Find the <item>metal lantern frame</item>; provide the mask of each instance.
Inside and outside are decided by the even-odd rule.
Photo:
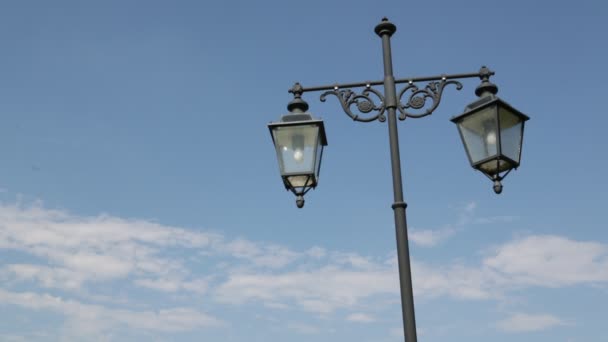
[[[494,182],[493,190],[498,194],[502,192],[502,185],[501,181],[513,170],[517,169],[520,165],[523,146],[523,142],[525,123],[529,117],[506,102],[495,95],[498,90],[496,86],[482,77],[482,84],[476,89],[476,93],[480,98],[466,107],[464,113],[454,117],[450,120],[458,126],[458,130],[469,161],[472,167],[483,174]],[[474,160],[470,145],[464,134],[462,124],[467,118],[471,118],[477,115],[487,115],[488,112],[491,115],[494,126],[491,130],[495,132],[495,153],[478,160]],[[505,118],[501,117],[501,115],[512,115],[518,120],[516,124],[520,124],[519,141],[517,141],[517,156],[509,156],[504,152],[503,139],[503,133],[506,127],[500,127]],[[489,169],[485,166],[495,161],[495,167]]]
[[[327,139],[323,121],[318,119],[314,119],[310,113],[291,113],[282,117],[281,121],[268,124],[270,132],[277,155],[282,180],[285,188],[293,193],[296,197],[297,206],[301,208],[304,204],[303,196],[310,190],[315,188],[318,184],[324,148],[327,144]],[[284,163],[280,149],[280,144],[276,141],[274,132],[283,127],[297,127],[299,126],[317,126],[318,132],[317,140],[314,146],[312,158],[313,166],[304,172],[287,172]],[[295,186],[291,181],[292,177],[305,177],[306,180],[302,186]]]
[[[489,96],[474,103],[480,107],[474,107],[462,114],[451,119],[452,122],[458,124],[466,118],[473,116],[482,112],[486,109],[491,108],[493,112],[492,114],[495,118],[497,137],[497,149],[496,154],[484,159],[474,162],[472,159],[468,144],[467,143],[460,128],[459,132],[472,167],[479,170],[480,166],[492,160],[503,160],[507,162],[512,166],[510,169],[516,169],[520,164],[523,139],[523,134],[525,121],[529,120],[529,117],[514,108],[496,96]],[[519,154],[515,160],[505,155],[502,151],[502,131],[500,113],[501,109],[506,109],[520,119],[521,125],[522,123],[519,144]],[[481,170],[488,177],[492,178],[493,175]]]

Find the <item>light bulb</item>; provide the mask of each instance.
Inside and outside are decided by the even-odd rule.
[[[496,135],[497,134],[493,131],[490,131],[487,135],[486,139],[486,143],[489,145],[495,145],[497,140]]]
[[[293,156],[295,161],[299,163],[301,163],[303,161],[304,157],[303,151],[300,149],[296,149],[294,152]]]

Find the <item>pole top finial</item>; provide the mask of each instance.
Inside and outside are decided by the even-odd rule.
[[[381,21],[375,28],[375,32],[378,36],[382,37],[384,34],[388,34],[390,38],[390,36],[396,32],[396,26],[392,23],[389,21],[387,17],[383,17]]]

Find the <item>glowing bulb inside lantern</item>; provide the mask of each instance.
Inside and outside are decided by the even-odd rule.
[[[490,145],[495,145],[497,140],[496,135],[497,134],[493,131],[490,131],[487,136],[486,139],[487,144]]]
[[[303,161],[304,157],[303,151],[300,149],[296,149],[294,152],[293,156],[295,161],[299,163],[301,163]]]

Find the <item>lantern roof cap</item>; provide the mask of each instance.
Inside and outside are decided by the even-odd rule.
[[[312,114],[308,113],[289,113],[282,116],[280,122],[272,122],[268,124],[268,126],[271,132],[277,127],[283,127],[303,125],[315,125],[319,127],[320,141],[323,146],[327,146],[327,140],[326,133],[323,120],[314,118]],[[274,135],[273,140],[274,142]]]
[[[464,117],[471,115],[483,108],[488,107],[495,103],[502,107],[507,108],[508,110],[521,117],[523,122],[529,120],[529,117],[525,114],[518,110],[502,99],[494,94],[487,93],[478,99],[471,103],[466,106],[463,113],[455,116],[450,119],[452,122],[456,123]]]
[[[309,113],[290,113],[286,114],[281,117],[281,122],[290,122],[305,121],[309,121],[314,120],[314,117]]]

